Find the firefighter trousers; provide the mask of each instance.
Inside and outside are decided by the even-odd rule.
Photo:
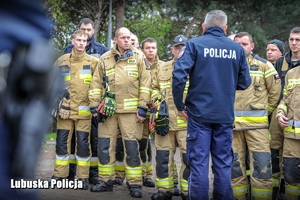
[[[69,173],[69,163],[71,151],[71,141],[73,132],[75,129],[75,155],[77,167],[77,173],[76,171],[77,178],[89,178],[89,170],[91,154],[90,145],[90,132],[91,126],[90,119],[75,119],[77,120],[69,119],[64,119],[58,118],[57,123],[57,127],[56,150],[56,156],[54,172],[54,176],[62,178],[68,177]]]
[[[181,191],[184,195],[188,195],[188,183],[187,181],[190,174],[190,169],[187,164],[186,155],[186,130],[182,130],[178,131],[169,131],[168,135],[162,136],[155,134],[156,158],[156,185],[159,190],[173,192],[174,186],[174,153],[175,155],[177,145],[179,146],[182,165],[179,173],[180,179],[180,183]]]
[[[270,148],[271,148],[272,168],[273,187],[274,193],[272,194],[276,196],[278,192],[281,184],[280,183],[283,176],[283,168],[282,170],[283,160],[282,156],[283,148],[283,142],[284,138],[283,129],[280,125],[278,121],[276,116],[277,112],[277,108],[273,113],[271,119],[269,128],[271,137]],[[274,200],[274,196],[273,195],[273,198]]]
[[[116,151],[116,144],[117,140],[118,130],[120,130],[123,143],[124,147],[124,153],[125,175],[127,180],[130,185],[142,185],[142,170],[143,164],[140,157],[139,148],[139,143],[138,141],[142,139],[142,124],[136,121],[136,113],[117,113],[110,117],[106,119],[105,123],[99,123],[98,126],[98,170],[100,179],[106,181],[111,180],[115,180],[115,173]]]
[[[297,140],[288,138],[284,138],[283,151],[283,168],[285,180],[285,199],[290,200],[299,200],[300,198],[300,140]]]
[[[89,178],[93,178],[92,177],[97,175],[98,177],[98,160],[97,151],[98,131],[98,123],[96,118],[92,116],[91,123],[90,140],[91,150],[91,154],[92,152],[90,163]],[[71,151],[69,165],[69,177],[75,177],[76,173],[76,161],[74,153],[75,153],[75,128],[74,130],[71,142]]]
[[[246,153],[246,145],[248,149],[250,161],[250,172],[251,194],[252,198],[259,200],[270,200],[272,197],[272,189],[273,183],[272,179],[271,156],[270,150],[269,129],[254,129],[256,130],[233,131],[233,143],[234,159],[232,167],[232,174],[231,172],[232,182],[231,180],[234,197],[235,199],[242,200],[246,199],[250,192],[248,190],[248,181],[246,171],[246,165],[245,161]]]

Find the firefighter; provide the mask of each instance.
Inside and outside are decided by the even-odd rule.
[[[270,130],[272,137],[271,143],[272,163],[273,181],[274,183],[273,194],[276,195],[274,199],[278,196],[278,198],[284,199],[284,192],[288,195],[293,195],[294,186],[290,185],[285,185],[286,189],[284,186],[284,181],[279,179],[282,177],[282,164],[285,166],[293,165],[289,158],[282,158],[283,154],[284,139],[285,137],[283,132],[283,128],[280,125],[277,120],[276,115],[273,114],[271,119]],[[285,76],[289,70],[294,68],[300,66],[300,58],[299,54],[300,48],[300,27],[295,27],[290,31],[289,40],[288,38],[289,46],[290,50],[283,56],[277,59],[274,66],[278,73],[281,79],[282,88],[284,88],[285,81]],[[284,171],[284,180],[285,178],[285,170]],[[289,167],[286,168],[289,169]]]
[[[55,64],[63,74],[65,76],[66,90],[65,94],[60,104],[58,112],[57,127],[56,150],[56,156],[54,172],[52,179],[60,180],[69,176],[69,162],[71,150],[71,140],[74,129],[75,129],[75,139],[76,143],[75,148],[75,156],[77,163],[77,178],[83,181],[83,189],[88,190],[88,182],[91,153],[90,146],[91,113],[88,104],[88,91],[92,78],[94,72],[98,64],[98,60],[85,52],[85,47],[87,43],[88,36],[84,31],[76,30],[72,38],[73,49],[70,54],[66,54],[57,59]]]
[[[300,197],[300,172],[299,168],[300,162],[300,137],[299,133],[300,121],[299,122],[300,116],[299,97],[297,94],[300,87],[299,85],[300,81],[300,67],[298,66],[288,71],[285,77],[285,86],[283,92],[283,97],[278,107],[276,116],[280,125],[284,128],[283,156],[285,185],[285,199],[292,200],[298,200]],[[300,40],[300,37],[296,39]]]
[[[108,51],[109,49],[105,46],[96,41],[94,35],[94,22],[89,18],[84,18],[79,22],[78,29],[79,30],[85,31],[88,35],[88,39],[86,47],[86,53],[96,58],[98,58],[104,53]],[[92,155],[90,164],[89,181],[91,183],[96,184],[98,180],[98,168],[97,145],[98,133],[97,129],[98,123],[95,117],[92,116],[91,121],[91,130],[90,139],[91,149]],[[68,179],[72,180],[75,176],[76,172],[76,161],[74,156],[75,138],[75,134],[74,132],[72,138],[71,153],[70,166],[69,175]],[[69,44],[64,51],[64,54],[71,53],[72,49],[74,46],[73,44]]]
[[[237,91],[235,101],[235,119],[233,135],[233,143],[234,159],[232,167],[232,185],[234,197],[236,199],[243,199],[248,198],[249,193],[251,192],[251,198],[255,198],[256,200],[272,198],[272,188],[273,184],[272,177],[271,157],[270,148],[270,133],[268,129],[268,117],[274,110],[277,106],[281,88],[279,76],[273,66],[270,62],[251,53],[254,47],[254,45],[251,34],[245,32],[236,33],[234,40],[240,44],[244,48],[251,76],[252,82],[246,91]],[[250,162],[250,173],[251,191],[248,191],[248,182],[245,165],[246,147],[248,147]]]
[[[172,80],[172,74],[174,67],[174,65],[180,53],[188,39],[185,35],[177,35],[173,41],[171,49],[174,59],[163,64],[152,77],[152,94],[151,98],[154,103],[161,97],[162,100],[166,102],[169,112],[169,131],[163,134],[158,130],[156,130],[155,140],[156,152],[156,185],[158,189],[158,192],[152,195],[151,200],[172,199],[174,188],[174,153],[175,155],[177,144],[180,149],[181,159],[180,180],[181,194],[182,199],[187,199],[188,188],[188,184],[187,180],[189,176],[190,172],[189,166],[187,166],[186,157],[186,144],[187,122],[178,115],[173,101],[171,84]],[[189,82],[187,81],[185,86],[184,95],[186,95]],[[150,120],[150,130],[151,128],[151,118]],[[157,121],[155,126],[159,126]]]
[[[96,114],[99,121],[104,123],[98,123],[98,160],[99,182],[91,188],[91,192],[98,192],[113,191],[113,185],[115,177],[115,161],[116,141],[119,129],[121,133],[124,147],[124,155],[125,173],[131,196],[135,198],[142,198],[142,162],[140,157],[138,141],[142,139],[142,134],[143,123],[146,118],[147,104],[150,100],[151,81],[150,66],[146,61],[143,53],[139,50],[131,46],[131,33],[126,27],[121,27],[116,30],[114,40],[115,44],[111,49],[100,57],[100,64],[94,76],[89,93],[90,104],[92,113]]]

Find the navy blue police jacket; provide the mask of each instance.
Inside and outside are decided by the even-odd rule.
[[[249,70],[244,50],[241,45],[233,41],[227,37],[222,29],[217,27],[213,27],[206,30],[203,36],[198,37],[191,39],[187,42],[185,47],[179,55],[174,67],[173,76],[172,87],[174,102],[178,110],[183,111],[185,105],[189,116],[201,123],[234,123],[234,108],[235,94],[236,90],[244,90],[248,88],[251,83],[251,78],[249,74]],[[189,84],[187,96],[184,104],[182,100],[183,92],[187,80],[189,75]]]
[[[95,41],[94,36],[93,36],[91,40],[89,45],[86,46],[86,53],[94,57],[98,58],[103,54],[109,50],[107,47],[102,44],[99,43]],[[74,46],[73,44],[69,44],[64,51],[64,54],[71,53]]]

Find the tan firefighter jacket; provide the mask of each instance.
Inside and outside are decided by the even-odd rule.
[[[150,100],[150,92],[151,82],[150,65],[146,66],[147,61],[143,53],[139,50],[135,48],[131,47],[124,55],[120,55],[120,52],[116,48],[116,43],[111,49],[100,57],[100,64],[95,73],[93,79],[89,93],[90,106],[94,108],[98,106],[106,91],[103,85],[103,77],[105,73],[108,78],[109,84],[109,90],[115,93],[116,103],[116,113],[135,113],[138,107],[142,107],[147,109],[147,104]]]
[[[236,130],[243,130],[263,128],[268,128],[268,115],[272,113],[277,106],[281,90],[281,82],[279,77],[275,69],[271,63],[255,55],[249,55],[247,59],[248,64],[252,81],[251,85],[245,90],[237,90],[235,100],[235,120],[234,124]]]
[[[157,96],[165,94],[165,98],[167,106],[168,106],[169,114],[170,130],[172,131],[183,130],[187,128],[187,124],[186,121],[178,116],[178,112],[175,105],[173,101],[172,90],[172,73],[174,69],[175,60],[171,60],[171,61],[166,62],[158,69],[155,75],[153,75],[152,80],[152,94],[151,98],[153,102]],[[187,81],[185,86],[183,100],[185,100],[189,85],[189,81]]]
[[[300,138],[300,84],[300,67],[295,67],[297,68],[290,69],[287,73],[285,79],[285,86],[283,92],[283,97],[281,100],[277,110],[277,118],[281,115],[282,115],[286,116],[289,120],[289,126],[284,128],[284,137],[299,140]]]
[[[56,60],[55,66],[58,67],[64,76],[66,86],[70,95],[70,119],[91,119],[91,114],[89,106],[88,95],[89,86],[92,81],[93,74],[98,65],[98,59],[95,58],[89,55],[84,52],[82,55],[76,56],[73,49],[71,53],[65,54]]]

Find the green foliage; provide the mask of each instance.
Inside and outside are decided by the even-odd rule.
[[[141,0],[126,0],[124,22],[125,26],[127,27],[138,36],[140,42],[147,37],[153,37],[158,41],[159,53],[160,58],[164,60],[168,60],[172,57],[169,48],[175,36],[179,34],[184,34],[190,38],[202,35],[202,30],[201,25],[204,21],[205,16],[208,11],[215,9],[220,9],[226,12],[228,16],[228,25],[227,34],[236,33],[242,31],[248,32],[253,36],[255,45],[254,53],[258,53],[261,57],[265,57],[265,47],[268,41],[275,38],[282,40],[287,44],[287,40],[290,30],[294,27],[299,26],[300,11],[296,4],[296,0],[246,0],[242,1],[232,0],[216,0],[218,1],[206,0],[197,1],[191,0],[149,0],[148,2]],[[61,52],[70,41],[70,35],[76,28],[76,26],[82,17],[88,17],[95,19],[96,14],[98,13],[97,8],[99,2],[102,2],[103,9],[98,34],[97,41],[106,44],[109,1],[99,0],[70,0],[66,1],[62,0],[46,0],[44,5],[49,15],[53,18],[54,24],[53,42],[56,46],[58,52]],[[117,1],[113,1],[113,30],[115,30],[115,17],[114,12]]]

